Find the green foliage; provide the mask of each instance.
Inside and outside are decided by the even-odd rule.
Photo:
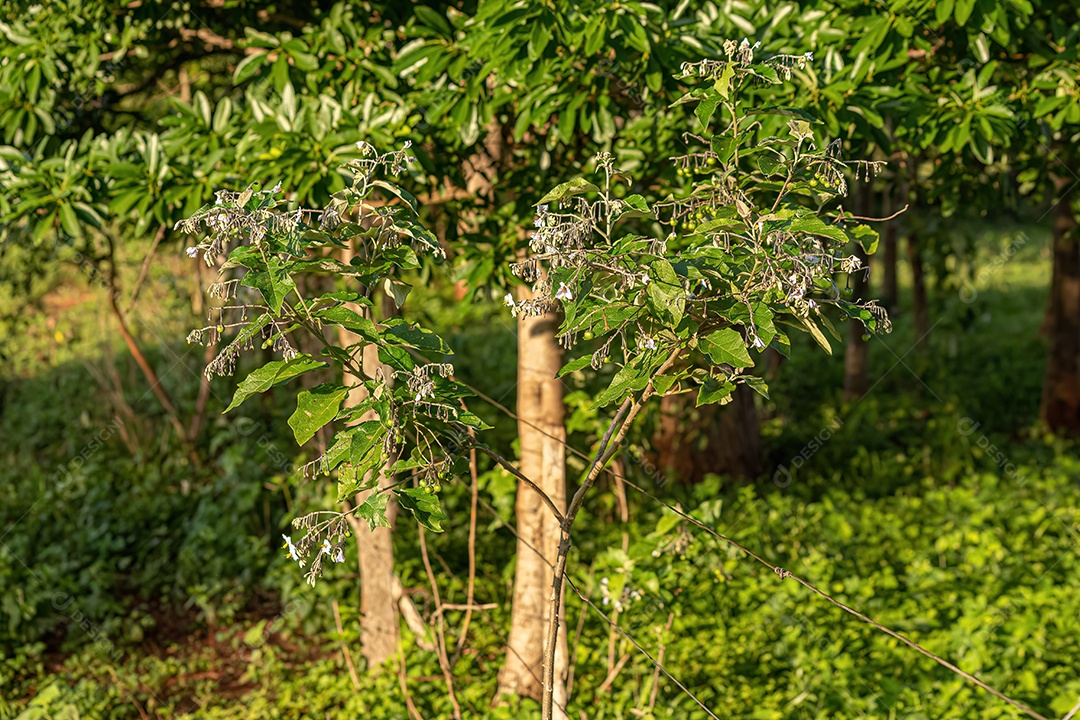
[[[373,318],[373,298],[384,295],[399,309],[409,292],[399,273],[419,267],[417,251],[442,259],[443,251],[432,234],[420,223],[414,197],[380,177],[381,173],[400,174],[413,159],[405,149],[379,155],[370,145],[360,144],[365,157],[343,166],[353,179],[320,211],[288,207],[274,190],[218,191],[217,201],[178,224],[188,233],[207,232],[207,238],[187,251],[213,267],[221,257],[221,280],[211,288],[211,296],[221,295],[227,303],[212,309],[213,324],[192,332],[191,342],[216,342],[227,327],[237,333],[207,366],[207,376],[231,374],[241,353],[258,343],[281,353],[282,358],[257,367],[240,384],[226,413],[254,394],[328,366],[339,378],[299,390],[289,424],[297,443],[303,446],[324,428],[339,420],[328,449],[304,469],[307,477],[338,472],[339,499],[377,484],[377,475],[392,466],[394,473],[409,471],[424,487],[405,487],[399,482],[386,490],[425,527],[441,533],[444,515],[430,486],[449,473],[468,431],[484,424],[459,404],[466,390],[449,378],[453,368],[440,360],[451,351],[440,337],[399,317]],[[342,563],[344,543],[351,533],[344,513],[316,513],[293,523],[305,531],[297,543],[286,537],[289,557],[308,567],[307,580],[313,586],[320,573],[323,553]],[[344,289],[306,297],[297,279],[319,272]],[[351,511],[373,526],[388,525],[385,501],[368,501]],[[322,348],[320,360],[297,352],[298,334],[314,338]],[[366,348],[377,351],[381,367],[365,362]],[[345,403],[351,392],[362,393],[357,402]],[[243,288],[258,290],[257,297]]]
[[[705,368],[689,365],[668,370],[660,381],[662,394],[698,390],[698,405],[727,401],[736,383],[745,382],[754,363],[748,351],[773,347],[786,354],[790,341],[777,322],[807,329],[826,349],[830,349],[816,323],[830,324],[823,308],[832,306],[862,322],[870,332],[890,329],[885,312],[873,302],[850,303],[833,281],[835,273],[863,271],[859,258],[838,255],[851,240],[861,241],[870,251],[877,235],[871,228],[853,223],[826,223],[820,216],[828,202],[847,192],[846,170],[867,179],[878,164],[842,161],[836,143],[818,149],[808,121],[791,118],[783,135],[758,143],[745,129],[759,113],[790,116],[788,109],[746,106],[746,90],[751,83],[780,83],[808,61],[805,56],[778,55],[758,62],[748,41],[725,43],[728,60],[686,64],[684,75],[702,82],[675,103],[693,103],[706,135],[687,134],[704,148],[672,158],[681,175],[705,171],[687,190],[652,202],[619,186],[634,184],[607,153],[596,157],[603,181],[597,185],[580,178],[562,183],[542,198],[529,247],[533,254],[512,270],[533,286],[539,297],[510,304],[515,314],[540,315],[559,307],[564,312],[558,336],[567,347],[583,336],[596,343],[588,364],[598,370],[614,356],[621,355],[621,368],[595,403],[602,408],[645,388],[668,359],[696,350]],[[584,360],[572,360],[560,374],[586,367]],[[763,379],[750,381],[759,392],[768,392]],[[707,132],[715,114],[719,133]]]

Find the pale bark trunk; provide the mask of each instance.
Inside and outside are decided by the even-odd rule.
[[[400,639],[399,617],[395,588],[394,559],[391,528],[381,527],[371,531],[366,522],[350,522],[357,546],[361,591],[360,619],[362,647],[361,652],[366,659],[369,671],[374,669],[398,653]],[[366,376],[373,377],[384,366],[379,362],[377,346],[367,344],[361,352],[362,368]],[[366,398],[366,390],[360,388],[352,391],[344,402],[346,407],[355,406]],[[392,461],[388,460],[379,477],[379,489],[393,484],[393,476],[388,472]],[[345,329],[339,329],[339,343],[343,346],[357,342],[359,337]],[[387,518],[392,526],[395,522],[397,506],[391,501],[387,506]],[[357,494],[354,501],[359,505],[372,493],[374,489]],[[358,382],[358,378],[346,371],[343,379],[346,384]],[[359,422],[378,419],[374,412],[363,415]],[[343,260],[348,263],[351,254],[346,250]],[[389,382],[389,368],[383,373]],[[365,312],[363,308],[356,306],[354,311]]]
[[[1077,224],[1067,197],[1058,200],[1053,236],[1053,269],[1046,327],[1049,346],[1040,412],[1040,417],[1053,431],[1080,435],[1080,240],[1076,236]]]
[[[506,662],[499,676],[500,692],[541,700],[543,689],[543,657],[553,576],[552,566],[557,558],[561,530],[558,522],[536,493],[524,484],[519,484],[516,505],[518,539],[511,621]],[[563,362],[563,352],[556,342],[557,315],[548,315],[541,317],[520,317],[518,325],[518,411],[522,474],[531,479],[547,494],[561,511],[566,507],[565,442],[563,387],[556,374]],[[565,623],[560,622],[555,662],[555,717],[564,717],[568,660]],[[522,300],[532,295],[523,287],[518,294]]]

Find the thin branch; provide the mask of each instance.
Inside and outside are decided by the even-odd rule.
[[[886,222],[894,219],[908,210],[909,205],[905,205],[903,208],[886,217],[879,218],[859,216],[853,214],[849,214],[841,212],[837,217],[838,220],[856,220],[868,222]]]
[[[594,483],[601,470],[618,449],[637,415],[655,392],[654,379],[660,376],[676,362],[682,351],[682,347],[674,349],[644,388],[636,402],[631,397],[624,401],[597,448],[588,472],[581,486],[575,494],[561,523],[561,537],[553,575],[552,590],[549,602],[548,628],[546,638],[542,716],[544,720],[553,720],[554,668],[566,565],[571,544],[570,535],[573,522],[584,501],[586,492]]]
[[[525,483],[538,494],[561,524],[566,519],[549,496],[530,479],[524,475],[510,463],[499,455],[483,445],[476,445],[475,448],[492,459],[518,479]]]
[[[436,608],[436,613],[434,617],[437,635],[437,655],[444,677],[455,720],[461,720],[461,709],[457,699],[453,683],[453,675],[446,649],[445,637],[443,630],[442,607],[441,599],[435,575],[430,562],[426,540],[426,533],[423,526],[419,526],[419,544],[423,563],[431,588]]]
[[[469,456],[470,468],[471,493],[470,517],[467,550],[468,558],[468,574],[466,603],[468,607],[465,615],[457,642],[456,654],[460,654],[466,641],[473,610],[473,604],[475,600],[476,560],[476,543],[478,504],[478,470],[476,449],[471,447]],[[470,428],[470,435],[475,442],[475,431]]]
[[[164,237],[167,226],[162,224],[155,236],[151,246],[143,262],[140,272],[133,289],[125,311],[125,315],[130,315],[139,292],[148,274],[150,266],[157,248]]]

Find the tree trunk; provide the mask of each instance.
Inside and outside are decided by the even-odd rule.
[[[552,566],[557,559],[560,536],[560,525],[535,492],[523,484],[519,484],[516,502],[516,517],[518,537],[511,621],[506,662],[499,675],[500,693],[510,693],[539,700],[543,690],[543,657],[553,575]],[[541,488],[562,512],[566,506],[565,448],[563,385],[556,375],[563,362],[563,352],[554,338],[559,319],[552,314],[541,317],[520,317],[518,325],[518,362],[517,411],[520,418],[518,426],[521,449],[521,472]],[[568,664],[565,622],[560,622],[555,664],[555,717],[565,717],[562,710],[567,702],[565,686]],[[526,287],[517,293],[521,300],[533,296]]]
[[[897,313],[898,298],[897,266],[898,254],[898,231],[899,219],[895,219],[886,222],[882,230],[881,249],[881,288],[880,295],[882,304],[892,316]],[[887,187],[882,195],[883,205],[882,217],[887,217],[896,211],[896,204],[893,197],[892,188]]]
[[[912,274],[913,312],[916,348],[925,350],[927,346],[927,338],[930,328],[927,301],[927,294],[924,271],[919,242],[915,232],[910,231],[907,240],[907,251]]]
[[[869,332],[862,322],[852,319],[849,323],[849,338],[845,351],[843,397],[845,401],[859,400],[868,391],[868,356],[869,342],[862,337]],[[868,293],[868,271],[858,271],[852,279],[853,299],[860,300],[865,299]],[[854,255],[867,264],[870,260],[859,246]]]
[[[847,401],[859,400],[868,390],[868,357],[869,343],[863,337],[868,331],[862,323],[853,319],[849,323],[849,340],[845,349],[845,367],[843,389],[843,398]],[[855,272],[852,277],[852,300],[857,301],[865,301],[869,295],[870,258],[859,243],[855,243],[854,256],[858,258],[865,269]],[[874,207],[872,186],[867,181],[859,190],[856,200],[858,214],[869,217],[874,215]]]
[[[1053,431],[1080,436],[1080,335],[1080,244],[1076,235],[1077,223],[1067,198],[1059,198],[1053,234],[1053,269],[1047,317],[1048,353],[1040,411],[1040,417]],[[1065,184],[1058,182],[1059,193]]]
[[[364,521],[350,522],[357,545],[359,572],[361,580],[361,652],[367,661],[368,669],[373,670],[398,652],[400,635],[398,608],[395,593],[394,557],[392,542],[392,528],[380,527],[372,531]],[[362,368],[366,376],[373,377],[383,365],[379,362],[377,346],[367,343],[361,352]],[[346,407],[356,406],[366,398],[366,391],[362,388],[351,391],[344,403]],[[393,484],[393,476],[388,472],[392,461],[388,460],[379,477],[379,489]],[[339,342],[344,346],[360,341],[358,335],[339,328]],[[397,506],[392,502],[387,504],[387,517],[392,527],[395,521]],[[356,494],[355,501],[359,506],[375,489]],[[345,373],[343,380],[346,385],[360,380],[350,373]],[[378,419],[375,412],[363,415],[358,422]],[[347,263],[351,256],[351,251],[344,251],[343,260]],[[364,308],[354,306],[355,312],[371,314]],[[383,374],[389,381],[390,371],[386,369]],[[384,298],[384,306],[389,306],[388,298]]]
[[[765,464],[760,432],[760,424],[755,403],[755,391],[745,384],[739,384],[732,395],[732,402],[719,408],[719,427],[714,437],[710,439],[708,472],[746,479],[757,478],[764,470]]]

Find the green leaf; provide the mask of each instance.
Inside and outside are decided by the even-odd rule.
[[[241,404],[252,395],[264,392],[274,386],[312,370],[327,366],[324,362],[314,360],[309,355],[298,355],[290,360],[272,361],[250,373],[244,380],[240,382],[229,405],[222,413],[227,413]]]
[[[695,108],[694,113],[703,129],[707,128],[715,111],[716,107],[720,104],[721,99],[718,95],[704,98]]]
[[[762,377],[751,375],[743,378],[743,382],[768,400],[769,396],[768,387],[766,382]]]
[[[781,158],[774,152],[770,150],[765,150],[758,158],[758,167],[767,177],[776,174],[781,165]]]
[[[577,178],[563,183],[557,186],[542,198],[537,204],[546,204],[570,196],[592,192],[599,192],[600,190],[597,186],[581,178]]]
[[[591,355],[587,354],[583,356],[571,361],[563,366],[555,376],[560,378],[570,373],[586,367],[590,365],[592,359]]]
[[[847,231],[849,236],[855,241],[859,243],[867,254],[871,255],[875,253],[879,242],[879,233],[874,229],[866,225],[859,224]]]
[[[673,328],[681,322],[685,310],[686,294],[682,281],[668,261],[661,258],[652,263],[650,267],[650,275],[652,279],[646,291],[646,298],[650,312],[657,318]]]
[[[826,337],[812,320],[808,318],[798,317],[805,328],[818,343],[828,354],[832,354],[831,346]]]
[[[623,211],[619,216],[620,219],[630,219],[639,218],[656,219],[652,210],[645,199],[640,194],[632,194],[622,200],[629,206],[629,209]]]
[[[365,473],[374,469],[381,457],[379,452],[371,452],[382,446],[387,429],[381,420],[369,420],[356,425],[356,431],[352,436],[349,453],[349,461],[361,473]]]
[[[954,17],[957,24],[961,26],[965,25],[973,12],[977,0],[956,0]]]
[[[314,315],[321,320],[338,325],[346,330],[355,333],[369,343],[376,343],[381,339],[373,321],[345,306],[337,306],[317,311]]]
[[[397,279],[387,277],[384,281],[384,290],[389,298],[393,299],[396,307],[400,309],[403,305],[411,289],[411,286]]]
[[[708,356],[713,364],[727,364],[737,368],[753,366],[753,362],[748,353],[742,337],[739,332],[732,328],[724,328],[710,334],[699,341],[699,349]]]
[[[418,523],[434,532],[444,532],[441,523],[447,518],[441,508],[437,495],[426,492],[424,488],[415,487],[406,489],[397,493],[399,504],[411,513]]]
[[[807,122],[816,124],[820,122],[817,118],[801,108],[785,106],[766,106],[748,110],[746,115],[763,114],[776,115],[796,118]]]
[[[406,321],[400,318],[394,318],[387,321],[390,326],[384,331],[383,336],[386,341],[409,346],[422,350],[447,354],[452,354],[449,346],[443,339],[433,332],[424,328],[411,325]]]
[[[276,256],[271,256],[269,260],[269,267],[254,269],[245,274],[242,284],[248,287],[253,287],[259,290],[274,314],[279,314],[286,296],[295,289],[295,282]]]
[[[233,78],[233,82],[238,85],[256,74],[260,68],[264,65],[268,57],[267,53],[260,53],[247,56],[237,65]]]
[[[386,492],[371,494],[362,504],[358,506],[356,511],[357,515],[368,522],[369,528],[372,532],[378,527],[392,527],[386,517],[386,510],[387,502],[389,497]]]
[[[288,421],[298,443],[302,445],[312,438],[318,430],[334,419],[342,402],[348,393],[348,388],[336,383],[325,383],[308,390],[302,390],[297,397],[297,408]]]
[[[73,207],[67,203],[59,204],[59,215],[62,227],[64,231],[77,240],[82,237],[82,230]]]
[[[719,403],[724,404],[728,399],[735,388],[733,384],[727,381],[721,381],[715,378],[709,377],[705,381],[700,388],[696,403],[696,406]]]

